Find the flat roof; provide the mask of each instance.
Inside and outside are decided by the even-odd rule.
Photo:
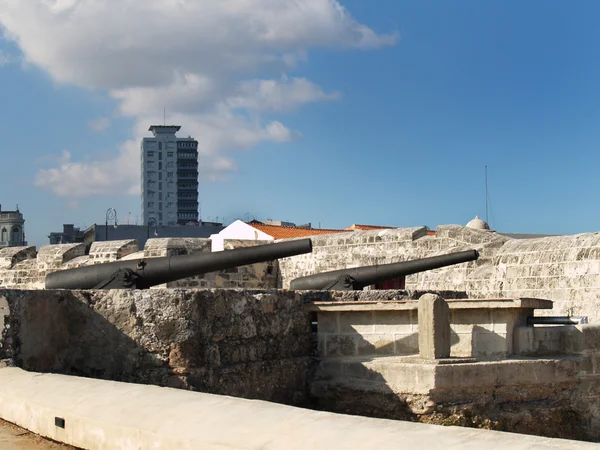
[[[174,134],[178,131],[180,130],[181,126],[175,125],[151,125],[148,130],[152,132],[155,136],[158,134],[163,133]]]

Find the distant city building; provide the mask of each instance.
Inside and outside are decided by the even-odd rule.
[[[303,225],[302,227],[283,225],[274,225],[274,223],[291,223],[274,221],[262,222],[255,220],[246,223],[240,220],[236,220],[216,234],[210,236],[212,251],[219,251],[224,250],[224,241],[232,239],[235,240],[246,240],[267,241],[315,236],[316,235],[348,232],[347,230],[331,229],[314,229]]]
[[[57,244],[78,243],[83,242],[84,231],[79,228],[75,227],[74,224],[63,224],[63,232],[51,232],[48,238],[51,245]]]
[[[24,225],[24,221],[22,213],[17,209],[14,211],[3,211],[0,204],[0,248],[20,246],[25,246],[28,244],[25,240]]]
[[[222,223],[214,222],[201,222],[194,226],[182,226],[178,225],[170,226],[160,226],[152,223],[148,225],[107,225],[103,224],[97,225],[95,224],[86,229],[82,241],[89,246],[93,241],[122,240],[133,239],[137,240],[139,249],[143,249],[147,240],[151,238],[208,238],[213,234],[218,233],[225,228]]]
[[[152,125],[149,129],[153,134],[154,138],[143,138],[141,145],[141,181],[142,185],[141,204],[142,217],[144,225],[172,226],[198,222],[198,142],[191,137],[185,138],[176,138],[176,132],[180,130],[181,126]]]

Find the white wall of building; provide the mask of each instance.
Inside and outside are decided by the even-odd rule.
[[[247,240],[274,240],[273,237],[255,228],[240,220],[236,220],[219,233],[210,236],[212,247],[212,251],[222,251],[224,248],[224,240],[232,239]]]

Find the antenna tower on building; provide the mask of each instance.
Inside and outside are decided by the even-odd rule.
[[[488,219],[488,200],[489,200],[487,188],[487,164],[485,167],[485,223],[489,224],[490,223]]]

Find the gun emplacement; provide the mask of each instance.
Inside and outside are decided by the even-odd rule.
[[[402,262],[338,270],[301,277],[291,281],[290,290],[360,290],[369,285],[399,277],[456,264],[476,260],[479,255],[475,249],[438,256]]]
[[[57,271],[47,275],[45,281],[45,289],[146,289],[150,287],[205,273],[307,253],[312,252],[312,243],[310,239],[297,240],[215,252],[152,258],[143,258],[135,260],[113,262]]]

